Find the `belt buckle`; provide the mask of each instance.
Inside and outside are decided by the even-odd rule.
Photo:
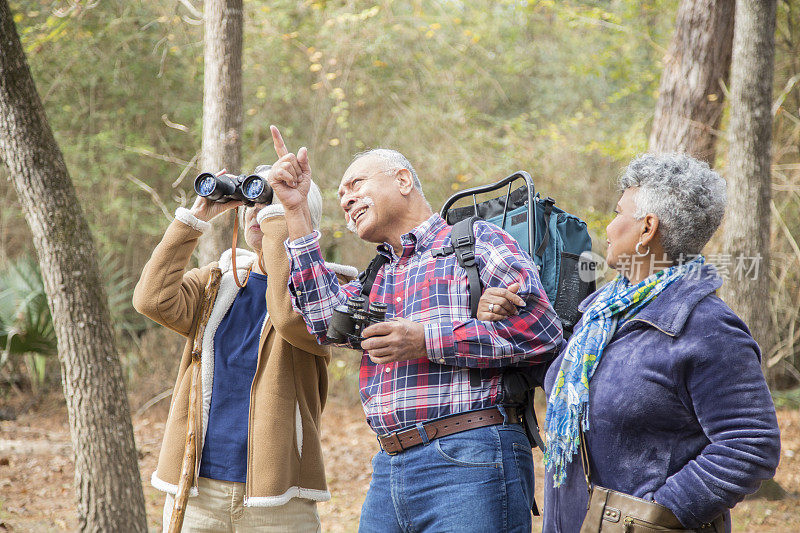
[[[381,436],[377,436],[377,439],[382,450],[388,455],[393,456],[399,453],[404,450],[396,431],[389,434]],[[384,439],[388,441],[392,441],[396,444],[398,449],[393,452],[386,450],[381,439]]]

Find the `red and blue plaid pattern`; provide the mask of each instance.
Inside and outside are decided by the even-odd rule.
[[[496,226],[482,221],[475,223],[476,255],[484,287],[506,287],[516,282],[520,283],[519,294],[527,304],[517,315],[497,322],[483,322],[470,317],[466,272],[458,265],[455,255],[434,258],[432,251],[450,244],[451,229],[438,214],[402,237],[402,253],[399,258],[387,244],[378,245],[378,251],[391,260],[378,272],[369,300],[387,303],[387,317],[402,317],[424,324],[428,358],[379,365],[372,362],[365,352],[362,357],[359,383],[361,398],[368,423],[380,435],[443,416],[494,406],[500,399],[501,367],[539,364],[562,340],[560,323],[543,289],[533,262],[512,237]],[[318,242],[319,234],[315,233],[285,245],[293,266],[289,286],[294,308],[303,315],[310,333],[325,343],[328,323],[335,306],[345,303],[348,297],[360,294],[361,282],[356,280],[344,286],[338,284],[335,274],[325,267]],[[469,368],[480,369],[481,380],[479,388],[470,386]]]

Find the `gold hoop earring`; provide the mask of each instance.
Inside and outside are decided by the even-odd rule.
[[[642,257],[647,255],[651,252],[649,246],[645,247],[647,248],[646,252],[640,252],[638,248],[644,244],[640,240],[636,245],[635,249],[635,253],[639,256]]]

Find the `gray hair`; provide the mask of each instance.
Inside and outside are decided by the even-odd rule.
[[[637,208],[633,218],[642,219],[648,212],[656,215],[659,220],[661,243],[669,259],[676,261],[699,253],[720,225],[726,206],[726,181],[706,163],[695,159],[685,154],[672,153],[668,154],[642,154],[633,159],[619,180],[620,190],[639,187],[634,199]]]
[[[357,161],[365,157],[374,155],[382,159],[390,168],[405,169],[409,171],[413,180],[413,186],[418,192],[424,196],[421,183],[414,168],[405,156],[396,150],[381,148],[364,151],[356,154],[351,162],[351,165]]]
[[[316,230],[320,229],[322,214],[322,196],[319,188],[315,182],[311,181],[307,200],[312,221],[312,227]],[[275,203],[276,199],[272,201]]]

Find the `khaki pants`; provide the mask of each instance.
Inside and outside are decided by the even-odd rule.
[[[306,533],[319,533],[321,529],[319,517],[316,508],[316,502],[299,498],[292,498],[284,505],[268,507],[243,507],[244,484],[217,480],[200,477],[198,481],[199,496],[188,498],[188,504],[183,523],[183,532],[233,532]],[[167,532],[174,503],[172,495],[167,495],[163,515],[163,531]]]

